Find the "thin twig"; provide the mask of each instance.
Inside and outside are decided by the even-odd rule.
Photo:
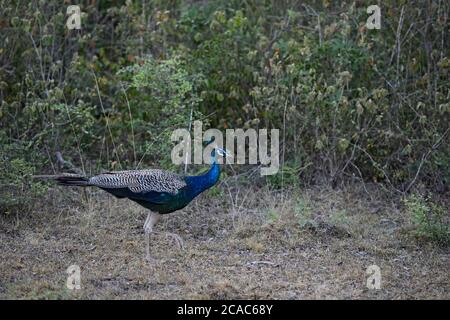
[[[123,86],[122,81],[120,84],[126,100],[128,110],[130,121],[131,126],[132,138],[133,151],[134,161],[133,165],[136,166],[136,160],[137,160],[135,144],[135,138],[133,121],[133,117],[132,117],[130,105],[128,97],[125,89]]]
[[[450,129],[448,127],[447,129],[443,135],[438,139],[428,151],[427,153],[423,155],[420,163],[415,175],[413,179],[409,184],[407,188],[404,191],[404,193],[407,193],[414,184],[416,181],[418,177],[423,165],[425,161],[432,152],[437,149],[444,140],[445,137],[447,136]]]
[[[189,150],[186,154],[184,170],[185,175],[187,173],[188,163],[188,157],[190,156],[191,152],[191,150]],[[190,112],[190,119],[189,121],[188,132],[191,133],[192,124],[193,112],[193,107],[192,105]]]
[[[108,129],[111,139],[112,145],[113,143],[114,153],[116,154],[116,158],[119,165],[122,168],[119,157],[118,155],[116,146],[114,141],[112,132],[111,128],[109,124],[109,118],[106,114],[106,112],[104,108],[100,92],[97,78],[95,73],[92,69],[92,73],[93,75],[95,80],[96,88],[99,99],[103,114],[105,117],[106,125]]]

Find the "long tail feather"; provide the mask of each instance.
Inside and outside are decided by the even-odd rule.
[[[89,180],[87,177],[79,175],[62,175],[54,178],[56,182],[60,185],[71,186],[89,186]]]

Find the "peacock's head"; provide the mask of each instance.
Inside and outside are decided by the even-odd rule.
[[[211,157],[214,157],[215,159],[216,154],[220,155],[218,156],[227,157],[231,155],[226,151],[226,149],[219,147],[216,144],[213,149],[211,151]],[[205,147],[211,144],[215,141],[215,136],[212,136],[209,140],[203,141],[203,147]]]
[[[219,147],[217,147],[215,148],[216,154],[217,154],[223,157],[228,157],[231,155],[226,151],[227,150]]]

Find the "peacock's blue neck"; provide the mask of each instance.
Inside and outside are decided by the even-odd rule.
[[[205,174],[197,176],[190,176],[186,177],[186,183],[190,186],[191,196],[194,197],[209,188],[215,185],[219,178],[220,174],[220,167],[216,160],[216,156],[212,156],[212,163],[210,169]]]

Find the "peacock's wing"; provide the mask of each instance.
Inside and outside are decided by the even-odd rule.
[[[158,169],[149,169],[147,170],[134,170],[107,172],[90,178],[89,184],[99,187],[119,197],[127,197],[134,200],[141,200],[160,204],[168,202],[179,192],[179,190],[185,187],[186,183],[183,177],[174,173]]]

